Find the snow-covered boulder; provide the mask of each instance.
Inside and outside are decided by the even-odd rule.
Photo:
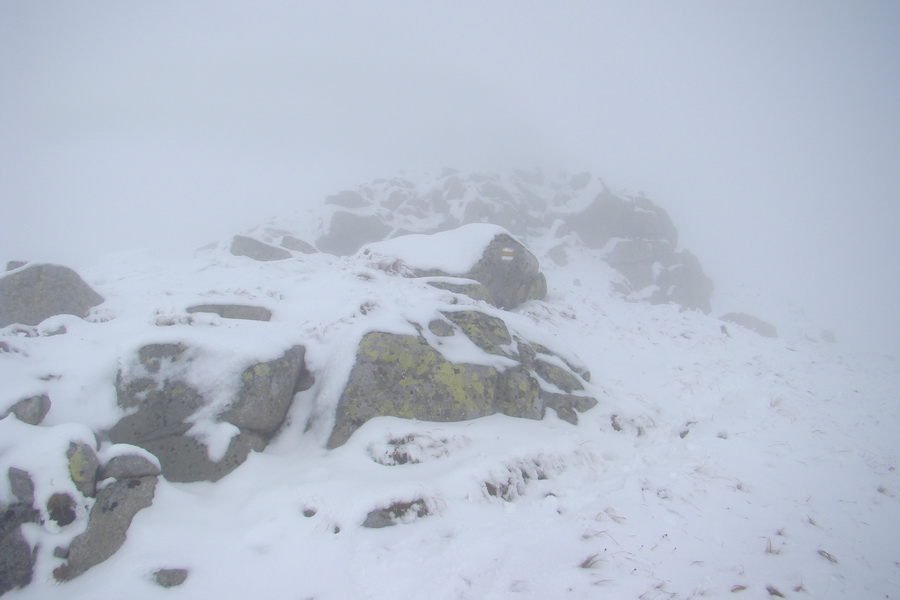
[[[74,315],[82,318],[86,317],[91,308],[104,302],[104,298],[97,293],[71,268],[52,264],[29,264],[10,271],[0,277],[0,328],[15,323],[27,325],[35,325],[52,316],[64,314]]]
[[[511,330],[499,316],[478,310],[445,311],[425,326],[415,325],[418,335],[371,332],[364,336],[357,349],[356,360],[337,407],[335,425],[327,444],[332,448],[342,445],[358,427],[373,417],[390,416],[429,421],[446,422],[469,420],[498,413],[521,418],[542,419],[547,407],[553,408],[559,417],[572,423],[577,423],[577,414],[595,406],[596,400],[583,392],[589,375],[584,369],[576,370],[544,346],[529,343]]]
[[[547,289],[546,280],[534,255],[500,226],[485,224],[469,224],[453,230],[429,235],[417,234],[403,236],[386,241],[367,245],[362,252],[384,262],[388,258],[399,260],[401,265],[411,270],[412,274],[419,277],[450,277],[477,281],[487,293],[487,301],[500,308],[513,308],[528,300],[545,298]],[[476,299],[481,299],[482,290],[475,289]],[[455,282],[435,282],[440,286]],[[457,283],[466,286],[465,282]]]
[[[282,424],[295,392],[309,385],[309,375],[304,366],[304,346],[294,346],[276,360],[252,365],[239,374],[239,390],[231,403],[223,403],[222,399],[206,395],[190,383],[193,356],[197,353],[183,344],[148,344],[139,350],[136,360],[127,363],[117,377],[117,404],[128,412],[107,434],[113,442],[137,445],[153,453],[160,460],[163,476],[172,481],[218,480],[242,464],[250,451],[261,451]],[[216,442],[212,448],[208,438],[212,430]],[[222,373],[221,377],[228,379],[232,374]]]

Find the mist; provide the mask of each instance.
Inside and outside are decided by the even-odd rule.
[[[535,166],[592,172],[613,188],[643,192],[669,212],[680,232],[681,244],[696,254],[716,286],[713,311],[744,310],[780,324],[799,316],[832,330],[844,343],[898,353],[900,270],[897,265],[900,218],[900,5],[893,2],[573,2],[552,5],[538,2],[240,3],[167,0],[150,4],[126,2],[0,2],[0,223],[0,260],[28,259],[86,267],[108,253],[143,247],[175,257],[281,214],[320,204],[325,196],[376,177],[451,167],[472,171]]]

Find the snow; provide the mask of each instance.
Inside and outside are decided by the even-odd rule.
[[[9,327],[0,334],[17,352],[0,353],[0,411],[24,395],[49,393],[54,405],[42,427],[24,425],[11,416],[0,421],[0,470],[16,465],[36,475],[36,495],[43,500],[51,486],[67,485],[65,449],[72,438],[93,444],[93,435],[121,418],[113,387],[117,371],[146,343],[183,342],[197,354],[192,382],[227,406],[246,365],[276,358],[295,343],[303,343],[317,384],[296,396],[286,426],[266,449],[215,484],[158,482],[153,505],[137,513],[123,547],[110,559],[65,585],[53,582],[53,548],[75,536],[84,519],[68,527],[26,525],[26,538],[42,545],[33,584],[6,594],[12,600],[236,598],[257,597],[338,599],[679,598],[769,598],[774,590],[788,598],[900,598],[900,440],[900,365],[896,357],[852,355],[839,345],[816,343],[799,335],[768,339],[733,325],[724,335],[717,320],[699,313],[626,301],[610,292],[611,273],[592,252],[572,245],[565,268],[541,258],[550,288],[547,300],[530,302],[505,315],[510,327],[588,367],[598,404],[574,428],[551,412],[540,422],[496,416],[460,423],[427,423],[386,417],[370,420],[334,451],[324,449],[338,396],[353,363],[356,344],[367,331],[411,332],[447,310],[494,308],[380,269],[362,254],[344,259],[317,254],[263,264],[231,256],[218,248],[197,259],[167,262],[145,252],[113,257],[82,274],[107,300],[86,320],[61,316],[34,329],[30,338]],[[400,258],[410,267],[464,273],[499,227],[473,226],[428,238],[412,235],[368,246],[372,253]],[[183,312],[201,301],[263,305],[273,311],[272,322],[239,321]],[[361,527],[370,510],[420,500],[431,514],[380,530]],[[151,580],[159,568],[188,568],[185,584],[165,590]],[[441,339],[448,358],[477,360],[482,355],[455,337]],[[231,432],[212,430],[209,415],[198,415],[197,430],[220,443]],[[97,453],[103,462],[131,448],[106,445]],[[538,254],[559,241],[535,238],[528,245]],[[11,501],[5,478],[0,478],[0,498]],[[387,460],[397,451],[406,462]]]

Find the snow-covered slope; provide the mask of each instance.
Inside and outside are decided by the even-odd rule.
[[[235,383],[220,376],[271,358],[301,340],[318,385],[296,396],[285,426],[269,446],[218,482],[173,483],[160,478],[152,505],[138,512],[118,553],[70,582],[56,584],[51,572],[61,561],[50,544],[80,532],[29,524],[22,528],[28,541],[41,544],[32,585],[5,594],[10,599],[316,598],[321,599],[680,598],[900,598],[900,442],[900,365],[896,358],[845,355],[840,347],[789,334],[773,340],[673,304],[652,305],[628,301],[611,290],[619,274],[601,259],[604,251],[571,244],[563,266],[546,255],[558,244],[550,231],[528,238],[548,280],[549,296],[509,311],[509,322],[586,363],[599,404],[572,426],[549,412],[542,422],[496,416],[460,423],[428,423],[385,417],[370,420],[338,449],[325,450],[326,423],[307,431],[311,411],[333,403],[352,364],[356,343],[368,329],[406,331],[408,317],[430,312],[435,291],[385,270],[362,253],[346,258],[313,253],[283,261],[259,262],[216,249],[190,260],[166,262],[144,253],[115,256],[81,275],[106,299],[85,321],[69,316],[52,317],[24,337],[22,328],[5,328],[2,340],[13,350],[0,354],[3,401],[50,390],[55,404],[40,428],[67,434],[108,428],[118,417],[114,385],[120,357],[147,343],[188,340],[209,352],[195,372],[197,385],[226,394]],[[49,456],[23,456],[25,426],[8,417],[0,422],[0,466],[23,461],[47,477],[61,477]],[[222,319],[213,315],[184,316],[184,306],[211,301],[259,304],[273,311],[271,322]],[[151,574],[168,568],[188,570],[184,584],[164,589]],[[376,508],[392,508],[400,523],[390,527],[363,526]],[[4,502],[10,499],[5,480],[0,485]],[[469,302],[448,292],[445,301]]]

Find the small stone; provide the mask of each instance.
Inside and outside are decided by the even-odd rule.
[[[47,504],[47,509],[51,520],[55,521],[60,526],[64,526],[68,525],[74,521],[76,517],[75,506],[76,506],[75,499],[67,493],[55,493],[49,497]]]
[[[154,579],[157,584],[164,588],[169,588],[178,586],[184,583],[189,575],[189,571],[187,569],[179,568],[174,568],[172,569],[161,569],[154,572]]]
[[[69,447],[67,454],[69,461],[69,468],[71,477],[77,488],[85,497],[93,497],[96,492],[97,475],[99,470],[100,464],[94,451],[89,445],[79,442],[72,442]]]
[[[17,499],[24,504],[30,506],[34,504],[34,485],[28,472],[16,467],[10,467],[8,470],[8,477],[10,485],[10,490]]]

